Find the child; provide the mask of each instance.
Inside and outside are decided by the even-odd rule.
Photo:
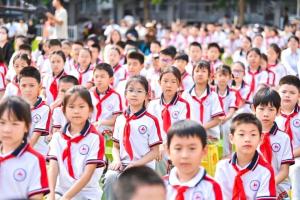
[[[105,176],[104,189],[106,195],[106,199],[108,200],[112,199],[112,187],[120,172],[135,166],[146,165],[154,169],[155,165],[155,160],[159,154],[159,146],[162,142],[160,131],[159,123],[156,117],[153,116],[146,111],[145,104],[148,94],[148,83],[145,77],[141,76],[133,76],[127,82],[125,95],[128,102],[128,108],[123,115],[118,116],[115,124],[113,136],[114,143],[113,146],[113,161],[110,165],[108,170]]]
[[[66,60],[66,58],[63,52],[64,51],[56,51],[52,53],[51,53],[49,57],[49,58],[51,64],[52,74],[50,75],[45,75],[43,79],[43,93],[45,94],[46,98],[45,98],[48,105],[49,105],[55,101],[57,97],[58,93],[58,82],[60,78],[66,75],[64,68]]]
[[[200,43],[196,42],[192,42],[189,46],[189,51],[188,55],[190,60],[189,61],[188,65],[186,67],[186,71],[191,75],[192,75],[193,69],[195,65],[201,61],[202,55],[202,48]]]
[[[27,142],[27,138],[30,128],[31,121],[30,110],[30,106],[19,97],[11,96],[13,97],[8,97],[2,100],[0,104],[0,139],[1,143],[0,148],[0,161],[1,165],[0,170],[0,185],[1,183],[0,191],[2,199],[42,199],[44,194],[49,192],[45,158],[42,155],[35,151],[31,147]]]
[[[49,107],[42,99],[39,95],[41,90],[41,76],[39,71],[34,67],[26,67],[21,70],[19,77],[20,85],[20,90],[22,98],[27,101],[30,105],[31,109],[32,123],[31,130],[29,133],[29,137],[30,141],[29,142],[35,150],[44,155],[46,155],[48,151],[48,145],[46,141],[46,137],[49,133],[51,116],[51,112]]]
[[[292,186],[292,197],[296,199],[300,197],[300,182],[299,178],[300,170],[300,128],[299,130],[300,124],[300,114],[299,109],[298,102],[300,91],[300,80],[295,76],[289,75],[282,78],[279,83],[279,92],[281,99],[281,110],[280,115],[277,116],[276,121],[278,125],[279,129],[284,130],[288,135],[292,143],[293,152],[295,160],[295,165],[290,167],[290,174]]]
[[[76,69],[72,66],[71,61],[71,51],[72,43],[70,41],[66,40],[63,41],[62,42],[62,50],[65,56],[66,60],[65,64],[64,69],[67,74],[70,74],[72,70]]]
[[[21,70],[25,67],[29,66],[31,62],[31,61],[27,55],[25,54],[18,54],[14,57],[13,66],[16,75],[15,76],[12,80],[12,81],[7,84],[4,95],[5,96],[20,95],[19,82],[19,75]]]
[[[249,85],[244,81],[245,73],[245,66],[242,62],[236,61],[238,62],[233,63],[232,68],[233,81],[232,82],[231,88],[237,92],[237,96],[239,105],[238,104],[238,109],[237,113],[248,112],[252,112],[251,109],[252,97]]]
[[[90,48],[90,50],[92,54],[92,60],[91,62],[92,68],[96,67],[96,65],[101,63],[102,62],[99,57],[100,55],[100,53],[101,49],[99,45],[95,43],[96,44],[92,44]]]
[[[289,170],[290,165],[294,164],[294,160],[291,146],[291,142],[287,134],[283,131],[279,130],[277,125],[274,121],[278,113],[280,106],[280,97],[278,93],[274,90],[269,88],[261,88],[255,95],[253,100],[253,104],[257,118],[261,121],[262,125],[263,135],[262,143],[260,145],[260,151],[267,162],[272,165],[275,175],[275,181],[277,188],[277,195],[278,199],[288,198],[288,192],[291,188],[288,180],[285,180],[288,178]]]
[[[58,95],[56,101],[52,104],[50,106],[52,113],[52,133],[58,132],[62,127],[64,127],[67,122],[62,110],[62,102],[66,92],[71,88],[74,86],[79,84],[77,79],[73,76],[69,75],[64,75],[66,76],[61,77],[58,82]]]
[[[181,86],[180,91],[188,90],[192,88],[194,84],[194,82],[192,76],[188,73],[187,73],[185,68],[186,68],[187,65],[189,60],[188,55],[184,54],[182,54],[175,57],[175,61],[174,65],[178,68],[181,74]]]
[[[250,95],[254,95],[255,93],[259,88],[262,84],[267,84],[268,74],[266,71],[262,71],[261,66],[260,68],[261,60],[261,54],[259,49],[257,48],[251,48],[247,53],[247,61],[249,64],[248,70],[246,70],[245,82],[250,86],[250,91],[251,91]]]
[[[207,60],[210,64],[211,70],[211,75],[213,79],[214,75],[214,74],[217,67],[223,64],[221,60],[219,58],[221,54],[221,50],[220,46],[216,43],[212,42],[214,43],[209,43],[207,49]]]
[[[217,93],[219,97],[221,104],[222,107],[226,115],[222,117],[221,120],[220,130],[223,137],[223,156],[228,156],[231,152],[231,148],[229,140],[229,136],[231,119],[235,113],[239,105],[239,99],[237,96],[237,92],[229,88],[230,83],[232,75],[230,67],[226,65],[222,65],[216,68],[215,79],[216,86],[214,89]]]
[[[77,69],[78,67],[78,59],[80,50],[83,48],[83,43],[80,41],[76,41],[72,43],[71,48],[71,57],[70,64],[71,68]]]
[[[222,194],[220,186],[214,179],[207,175],[205,169],[200,165],[202,158],[207,154],[207,137],[205,129],[196,122],[191,120],[182,120],[175,123],[169,130],[167,136],[167,148],[170,159],[175,167],[171,170],[169,176],[164,177],[167,188],[167,200],[199,199],[222,200]]]
[[[91,51],[87,48],[83,48],[79,50],[78,64],[77,68],[69,75],[71,75],[75,76],[78,80],[79,84],[84,86],[89,89],[90,88],[93,86],[92,77],[93,79],[93,69],[91,66],[91,57],[92,59]]]
[[[108,61],[107,63],[111,65],[113,67],[114,75],[113,88],[117,88],[116,87],[121,79],[122,80],[126,78],[126,70],[120,63],[121,56],[121,52],[120,52],[119,48],[113,46],[113,47],[110,48],[108,52]]]
[[[54,134],[50,143],[50,149],[48,154],[49,164],[49,180],[50,192],[49,199],[52,200],[56,199],[55,194],[62,196],[62,199],[88,199],[95,200],[101,199],[102,192],[98,183],[102,173],[101,167],[105,166],[104,155],[104,139],[102,135],[97,132],[94,126],[90,123],[88,119],[93,110],[93,106],[90,94],[88,90],[82,86],[75,86],[66,92],[63,102],[63,111],[68,121],[61,133],[58,132]]]
[[[182,98],[186,100],[190,104],[191,110],[191,119],[196,121],[203,125],[203,126],[207,131],[209,140],[217,141],[220,137],[220,131],[218,126],[220,122],[220,117],[224,116],[224,112],[221,106],[221,103],[216,92],[212,91],[208,84],[210,75],[210,64],[206,61],[202,61],[196,65],[193,72],[193,78],[195,83],[194,87],[189,90],[183,91]]]
[[[106,131],[112,132],[116,119],[118,113],[122,113],[123,109],[122,108],[121,96],[113,89],[110,86],[113,80],[113,69],[109,64],[105,63],[101,63],[96,66],[93,73],[93,78],[95,87],[91,89],[91,94],[92,100],[94,107],[94,112],[92,117],[92,121],[95,125],[99,132],[102,133]]]
[[[163,181],[151,168],[144,166],[140,166],[138,167],[133,167],[127,170],[121,174],[114,188],[115,199],[118,200],[166,200],[166,191],[165,186]]]
[[[274,172],[272,168],[256,150],[261,140],[262,126],[260,122],[253,114],[245,113],[240,113],[232,119],[230,138],[231,143],[235,145],[236,152],[233,155],[231,159],[226,159],[219,161],[216,167],[216,171],[215,178],[221,187],[224,200],[225,199],[276,199],[276,192]]]

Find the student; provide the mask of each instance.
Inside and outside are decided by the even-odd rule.
[[[252,97],[249,85],[244,81],[245,74],[246,68],[245,70],[245,65],[241,62],[238,61],[238,62],[233,63],[232,68],[231,66],[233,78],[231,88],[237,92],[238,104],[239,102],[237,113],[248,112],[248,113],[253,111],[251,109]]]
[[[46,139],[46,137],[49,133],[51,117],[51,112],[49,107],[42,99],[39,95],[41,90],[41,75],[39,71],[34,67],[26,67],[21,70],[19,77],[20,85],[20,90],[22,98],[29,103],[31,108],[32,124],[29,136],[30,141],[29,142],[34,148],[36,150],[41,154],[46,155],[48,151],[48,145]]]
[[[52,113],[52,133],[58,132],[62,127],[64,127],[67,122],[67,121],[63,113],[62,106],[62,102],[66,92],[71,88],[76,85],[79,85],[78,81],[74,76],[68,75],[64,75],[66,76],[61,77],[58,82],[58,93],[56,101],[52,104],[50,106]]]
[[[144,166],[139,166],[137,167],[133,167],[125,171],[120,175],[114,188],[114,194],[116,200],[166,200],[166,191],[165,186],[163,181],[151,168]]]
[[[65,40],[63,41],[62,42],[62,50],[64,53],[66,60],[64,67],[65,72],[68,74],[70,74],[72,70],[76,69],[72,66],[71,62],[72,58],[71,57],[72,43],[70,41],[66,40]]]
[[[90,94],[88,90],[82,86],[75,86],[66,92],[63,102],[63,111],[68,121],[61,132],[54,133],[50,145],[50,149],[48,154],[49,164],[49,180],[50,194],[48,198],[51,200],[56,199],[54,195],[62,196],[62,199],[88,199],[95,200],[101,199],[102,193],[99,182],[102,172],[100,168],[105,165],[104,156],[104,139],[102,135],[98,133],[94,126],[88,120],[93,110],[93,106]]]
[[[66,62],[66,58],[63,52],[64,51],[56,51],[52,53],[51,53],[49,57],[49,58],[51,65],[52,74],[50,75],[45,75],[43,79],[43,89],[42,93],[45,94],[45,98],[48,105],[52,104],[56,99],[58,94],[58,82],[60,78],[66,75],[67,75],[64,70],[65,62]]]
[[[219,58],[221,54],[221,48],[218,44],[213,42],[214,43],[209,43],[207,49],[207,60],[210,64],[211,70],[211,76],[213,79],[215,71],[217,67],[223,64],[221,60]]]
[[[193,73],[193,69],[195,65],[201,61],[202,55],[202,48],[200,43],[196,42],[192,42],[189,46],[188,54],[189,58],[189,62],[187,66],[186,65],[186,70],[191,76]]]
[[[205,129],[196,122],[191,120],[182,120],[175,123],[168,131],[167,138],[167,145],[168,153],[174,167],[170,172],[169,176],[164,177],[167,188],[167,199],[173,200],[184,199],[199,199],[222,200],[222,194],[221,189],[218,183],[206,173],[205,169],[200,165],[201,161],[207,152],[207,137]]]
[[[262,137],[262,142],[260,145],[259,149],[261,153],[267,162],[272,165],[275,175],[275,183],[277,187],[277,195],[278,199],[288,198],[288,191],[291,189],[289,181],[287,180],[289,172],[289,167],[294,164],[294,160],[291,146],[291,142],[287,134],[283,131],[279,130],[277,125],[274,121],[278,112],[280,108],[280,102],[281,100],[279,94],[274,90],[266,87],[259,90],[254,97],[253,104],[257,118],[261,121],[263,134]]]
[[[113,69],[114,73],[113,89],[114,88],[116,88],[120,80],[126,79],[126,69],[120,64],[121,54],[121,53],[118,47],[112,46],[108,51],[108,58],[107,63],[111,65]]]
[[[181,86],[180,90],[182,91],[191,89],[193,87],[194,83],[192,76],[188,73],[187,74],[186,67],[187,65],[189,60],[188,55],[184,54],[182,54],[175,57],[174,67],[175,65],[179,70],[181,74]]]
[[[190,104],[191,112],[191,119],[196,121],[200,123],[207,131],[209,140],[217,141],[220,137],[220,131],[218,126],[220,122],[220,117],[224,116],[224,112],[221,106],[221,103],[216,92],[212,91],[209,85],[210,71],[210,64],[206,61],[202,61],[196,65],[193,72],[193,77],[195,84],[191,89],[183,92],[182,97],[184,99]]]
[[[246,36],[242,36],[241,41],[241,49],[237,50],[233,55],[233,62],[241,62],[246,66],[248,65],[247,58],[247,52],[251,49],[252,43],[252,41],[250,37]]]
[[[18,54],[14,57],[13,66],[16,75],[6,86],[4,96],[20,95],[19,82],[19,75],[21,70],[25,67],[29,66],[31,62],[31,61],[27,55],[25,54]]]
[[[293,152],[295,160],[295,165],[290,167],[290,175],[292,186],[292,197],[296,199],[300,197],[300,182],[299,178],[300,172],[300,129],[299,130],[300,124],[300,111],[299,107],[298,102],[300,91],[300,81],[297,76],[287,75],[280,80],[279,85],[279,92],[281,99],[281,110],[280,115],[277,116],[276,121],[278,125],[279,129],[284,130],[288,135],[292,143]]]
[[[121,97],[119,93],[118,93],[112,88],[110,86],[113,80],[113,69],[109,64],[105,63],[101,63],[96,66],[93,73],[93,78],[95,87],[91,89],[91,93],[92,101],[94,106],[94,110],[91,121],[93,122],[99,132],[102,133],[106,131],[112,133],[113,128],[118,114],[123,112],[122,106]]]
[[[100,57],[100,53],[101,49],[99,45],[95,43],[96,44],[92,44],[89,48],[92,54],[91,68],[92,67],[93,69],[96,65],[101,63],[103,61],[98,57]]]
[[[69,75],[71,75],[75,76],[78,80],[79,84],[84,86],[89,89],[90,88],[93,86],[92,77],[93,79],[93,69],[91,66],[91,60],[92,56],[91,51],[87,48],[82,48],[81,50],[80,48],[78,59],[78,65],[76,69]]]
[[[1,198],[6,199],[42,199],[44,195],[49,192],[45,159],[27,143],[27,138],[30,128],[31,123],[30,106],[23,100],[19,97],[14,96],[8,97],[2,100],[0,104],[0,138],[1,142],[0,149],[0,161],[1,165],[0,170],[0,182],[1,186],[0,188]]]
[[[231,159],[226,159],[219,161],[216,167],[216,171],[215,178],[221,187],[224,200],[225,199],[276,199],[276,190],[274,172],[272,168],[256,150],[261,140],[262,126],[260,122],[253,114],[247,113],[240,113],[232,119],[230,138],[231,143],[235,146],[236,151],[233,155]]]
[[[77,69],[78,67],[78,59],[80,50],[83,48],[83,43],[80,41],[76,41],[72,43],[71,47],[71,51],[70,55],[71,55],[70,65],[73,69]]]
[[[212,89],[218,94],[221,104],[223,110],[224,110],[225,114],[226,115],[221,118],[221,121],[220,130],[223,137],[223,156],[225,156],[230,155],[231,151],[231,146],[229,140],[229,136],[231,119],[234,115],[239,105],[239,99],[236,91],[229,88],[229,87],[231,80],[232,75],[230,67],[226,65],[222,65],[218,67],[217,66],[215,73],[215,80],[216,86]]]
[[[246,69],[245,81],[250,87],[251,93],[248,95],[254,95],[254,93],[258,90],[260,86],[267,83],[268,75],[269,74],[265,71],[262,71],[260,64],[261,62],[261,54],[259,49],[257,48],[251,48],[247,53],[247,61],[249,64],[249,66],[247,70]]]
[[[145,77],[141,76],[133,76],[127,82],[125,95],[129,105],[127,110],[122,115],[118,116],[115,124],[113,136],[113,162],[109,165],[109,169],[105,175],[104,190],[106,195],[106,199],[108,200],[112,199],[112,187],[118,176],[121,172],[132,167],[137,166],[146,165],[154,169],[155,165],[155,160],[159,154],[159,146],[162,142],[159,124],[157,118],[147,112],[145,106],[145,102],[148,97],[148,83]]]

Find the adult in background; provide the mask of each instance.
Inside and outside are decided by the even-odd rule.
[[[8,34],[9,32],[7,28],[2,26],[1,28],[0,26],[0,63],[2,62],[7,66],[14,51],[13,47],[9,41]]]

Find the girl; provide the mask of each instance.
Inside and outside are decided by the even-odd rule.
[[[108,61],[107,63],[111,65],[113,69],[114,72],[114,76],[113,87],[116,88],[119,82],[124,79],[126,78],[126,69],[121,64],[120,66],[121,55],[121,51],[116,47],[111,47],[108,51]]]
[[[149,88],[148,83],[145,77],[138,75],[136,76],[132,76],[128,81],[125,88],[125,96],[129,105],[127,110],[121,115],[117,117],[114,129],[113,138],[113,162],[110,164],[109,169],[105,175],[104,190],[107,200],[112,199],[112,190],[113,184],[120,173],[122,171],[135,166],[146,165],[152,168],[155,168],[155,160],[159,154],[159,144],[162,144],[159,123],[157,118],[147,112],[145,106],[145,102],[148,97]]]
[[[246,36],[243,36],[242,39],[241,49],[236,51],[233,55],[233,61],[235,62],[239,61],[243,63],[246,67],[247,63],[247,59],[246,57],[247,53],[250,49],[252,44],[250,43],[252,42],[250,37]]]
[[[58,94],[58,82],[61,77],[67,75],[64,70],[64,68],[66,60],[65,53],[64,55],[63,51],[54,51],[49,57],[51,65],[52,72],[51,76],[50,74],[45,75],[44,79],[43,80],[43,89],[44,89],[43,93],[44,93],[46,97],[46,101],[48,105],[52,104],[56,99]]]
[[[15,72],[16,75],[15,76],[12,80],[12,81],[7,84],[6,89],[4,95],[5,96],[20,95],[19,82],[19,74],[21,70],[25,67],[29,66],[31,62],[31,61],[27,55],[28,54],[17,54],[14,59],[13,61],[13,65]]]
[[[49,164],[49,178],[50,194],[49,199],[55,199],[55,194],[59,194],[64,199],[101,199],[102,193],[98,182],[102,174],[102,170],[97,168],[105,166],[105,162],[103,161],[104,153],[104,141],[103,136],[98,133],[93,125],[88,120],[93,110],[93,106],[90,94],[88,90],[82,86],[73,86],[66,94],[63,101],[63,111],[68,122],[63,129],[61,133],[54,133],[50,145],[50,150],[48,154]]]
[[[241,62],[234,62],[232,66],[233,81],[232,82],[231,88],[237,92],[237,96],[239,104],[238,107],[239,108],[237,112],[239,113],[246,112],[251,112],[251,108],[250,106],[252,102],[252,97],[249,85],[245,83],[244,79],[245,75],[245,65]]]
[[[257,48],[251,48],[247,53],[247,61],[249,64],[249,66],[247,70],[246,71],[245,82],[250,85],[251,94],[255,93],[259,88],[262,84],[266,84],[267,82],[268,74],[267,72],[262,70],[260,64],[261,66],[261,54],[259,49]]]
[[[162,134],[163,141],[164,145],[166,143],[167,135],[166,134],[170,126],[175,122],[181,120],[190,118],[190,107],[187,101],[186,101],[179,96],[178,91],[180,87],[181,81],[181,74],[178,68],[172,66],[165,69],[161,74],[159,80],[160,85],[162,90],[162,96],[158,99],[152,100],[149,104],[147,109],[149,113],[157,117],[159,121]],[[166,168],[167,170],[166,159],[165,159],[157,165],[158,171],[163,175],[167,174]],[[161,144],[160,150],[160,154],[157,160],[160,160],[165,157],[163,147]]]
[[[0,172],[0,185],[1,183],[0,191],[2,199],[42,199],[44,195],[49,192],[45,158],[43,156],[31,148],[31,147],[27,142],[28,131],[30,130],[31,122],[30,106],[20,97],[10,96],[1,101],[0,106],[0,165],[1,163]]]
[[[90,88],[93,86],[92,77],[93,79],[93,70],[91,66],[92,53],[91,52],[88,48],[83,48],[79,51],[78,64],[77,69],[72,71],[71,75],[75,76],[78,80],[80,85],[82,85],[89,89]]]

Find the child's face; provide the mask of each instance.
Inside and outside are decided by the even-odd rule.
[[[80,125],[85,124],[86,121],[89,117],[92,111],[91,110],[89,107],[88,103],[85,100],[78,96],[76,97],[73,95],[74,96],[70,97],[69,101],[66,106],[65,111],[65,115],[68,121],[72,124]]]
[[[115,65],[119,64],[120,60],[120,54],[116,51],[118,50],[112,49],[109,51],[108,57],[109,61],[108,59],[110,65],[113,66],[117,66]]]
[[[106,90],[109,86],[110,83],[112,83],[112,79],[114,78],[108,76],[110,75],[104,70],[95,70],[93,75],[94,83],[97,88],[102,90]],[[103,92],[105,91],[100,91]]]
[[[141,71],[143,68],[143,64],[142,64],[136,59],[128,58],[127,61],[127,71],[129,75],[130,76],[139,75]]]
[[[91,62],[91,57],[90,53],[86,50],[82,49],[83,50],[80,50],[78,59],[78,63],[82,66],[87,67]]]
[[[250,66],[253,67],[258,67],[260,64],[260,57],[256,52],[252,51],[248,54],[247,59],[247,60]]]
[[[95,62],[99,56],[99,52],[97,48],[95,48],[91,47],[90,49],[92,54],[92,58]]]
[[[163,54],[160,54],[159,57],[160,68],[163,70],[165,68],[172,65],[173,64],[173,60],[171,56]]]
[[[53,75],[57,75],[63,70],[64,66],[64,61],[62,57],[56,54],[54,54],[50,56],[50,59],[52,71],[55,74]]]
[[[58,89],[59,87],[58,96],[59,98],[60,96],[62,100],[65,95],[66,91],[73,87],[74,85],[73,83],[67,82],[59,82]]]
[[[209,73],[208,69],[205,68],[195,67],[193,75],[193,77],[195,84],[207,84],[209,79]]]
[[[140,199],[147,200],[165,200],[166,198],[166,191],[164,187],[160,185],[145,185],[141,186],[138,186],[138,187],[134,193],[131,199],[129,200],[142,200]]]
[[[37,100],[37,96],[38,98],[40,92],[41,86],[37,81],[35,78],[29,77],[22,77],[20,80],[20,89],[22,97],[30,103],[34,102]]]
[[[159,53],[160,51],[160,46],[159,45],[155,43],[151,43],[150,48],[151,53]]]
[[[178,60],[175,60],[174,64],[182,73],[184,71],[187,64],[188,63],[184,60],[176,59]]]
[[[275,119],[278,112],[278,111],[275,107],[270,104],[266,105],[259,105],[255,108],[255,112],[256,116],[261,122],[263,127],[271,127],[273,124]]]
[[[267,61],[265,59],[261,59],[261,62],[260,63],[261,69],[266,70],[267,68]]]
[[[191,46],[189,49],[189,56],[191,59],[191,60],[196,62],[200,61],[201,57],[201,49],[199,47],[195,46]]]
[[[179,86],[179,82],[175,76],[175,75],[171,73],[167,73],[165,74],[164,74],[160,82],[161,87],[162,91],[165,96],[174,96],[177,91]]]
[[[15,71],[18,76],[20,72],[23,68],[28,66],[27,62],[26,61],[21,59],[17,59],[17,61],[16,59],[13,66]]]
[[[286,107],[290,108],[291,107],[295,107],[295,106],[298,102],[299,97],[299,93],[298,88],[292,85],[286,84],[284,84],[279,87],[279,92],[281,99],[281,105],[282,107]]]
[[[215,61],[219,58],[220,54],[219,50],[217,48],[213,47],[212,47],[208,49],[207,54],[209,60],[211,61]]]
[[[137,82],[131,82],[126,89],[125,96],[127,100],[129,105],[131,106],[138,107],[142,105],[146,99],[147,95],[146,91],[144,87],[141,83]]]
[[[62,50],[64,53],[66,57],[70,55],[71,50],[71,46],[70,46],[66,44],[62,44]]]
[[[25,123],[26,122],[17,120],[13,114],[8,112],[8,110],[6,110],[0,118],[0,140],[2,144],[2,145],[9,146],[16,146],[20,145],[23,139],[25,131],[26,132],[28,132],[28,128],[27,128]]]
[[[216,75],[215,79],[216,79],[218,86],[226,86],[228,85],[230,80],[231,80],[231,78],[230,74],[225,74],[221,72],[217,72]]]
[[[63,49],[59,46],[52,46],[49,48],[49,52],[51,55],[52,52],[61,50]]]
[[[234,64],[233,64],[232,68],[232,72],[234,80],[239,83],[241,83],[243,79],[243,78],[245,75],[245,71],[244,69],[240,64],[236,63]]]
[[[275,52],[273,48],[269,47],[267,50],[267,56],[269,61],[273,63],[274,62],[277,60],[278,56],[276,52]]]
[[[206,155],[207,151],[207,148],[203,148],[201,141],[198,137],[194,136],[186,137],[179,137],[175,135],[172,139],[169,147],[168,152],[170,158],[173,164],[178,170],[178,175],[180,179],[182,175],[183,176],[193,176],[199,169],[199,167],[201,163],[202,158]]]
[[[74,60],[77,61],[79,54],[80,50],[82,47],[82,46],[77,44],[73,44],[71,50],[71,55]]]
[[[231,143],[235,145],[236,149],[236,152],[243,155],[250,155],[254,153],[257,148],[257,147],[259,144],[261,139],[258,128],[256,125],[252,124],[248,123],[250,124],[243,123],[238,125],[237,126],[235,131],[234,134],[229,134],[230,139]]]

